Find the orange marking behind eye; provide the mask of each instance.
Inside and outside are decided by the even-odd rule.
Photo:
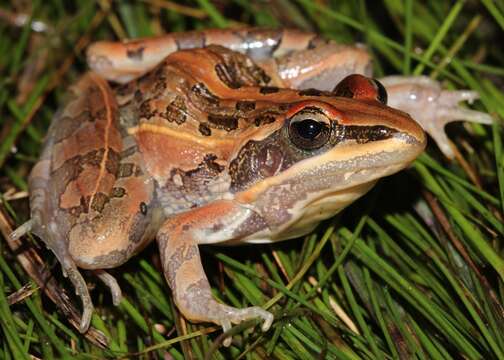
[[[293,116],[304,109],[310,107],[320,109],[325,115],[331,119],[340,119],[344,117],[343,113],[330,104],[324,102],[313,100],[305,100],[307,101],[302,101],[296,104],[289,109],[286,114],[286,117],[289,118]]]

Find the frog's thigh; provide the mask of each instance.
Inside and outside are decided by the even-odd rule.
[[[41,158],[47,157],[50,161],[40,161],[32,172],[30,179],[32,217],[37,224],[35,233],[41,237],[56,254],[62,264],[71,264],[70,259],[79,267],[89,269],[101,269],[114,267],[123,263],[148,240],[154,237],[150,229],[155,214],[152,208],[154,188],[152,181],[139,166],[142,162],[134,140],[121,132],[117,104],[108,83],[95,74],[87,73],[74,88],[74,96],[51,125],[49,141]]]
[[[171,35],[167,36],[141,39],[125,42],[116,42],[104,41],[96,42],[90,45],[87,50],[87,62],[90,68],[97,73],[108,80],[123,83],[130,81],[140,76],[153,68],[157,65],[167,56],[178,49],[176,41]]]
[[[164,272],[173,294],[178,308],[187,319],[194,321],[209,321],[223,326],[226,331],[232,323],[238,323],[247,319],[259,317],[264,320],[263,330],[267,330],[273,319],[272,315],[259,307],[253,307],[241,309],[234,308],[217,302],[212,296],[210,286],[202,266],[198,247],[198,243],[213,242],[230,240],[241,235],[253,233],[267,226],[265,222],[254,212],[230,201],[219,201],[201,208],[190,211],[169,219],[164,223],[157,235]]]
[[[83,303],[83,314],[80,330],[87,331],[93,308],[86,284],[76,266],[95,269],[115,266],[123,262],[141,245],[148,228],[148,219],[154,215],[149,211],[153,191],[152,186],[135,165],[141,163],[133,157],[139,156],[128,136],[123,139],[119,126],[117,104],[113,93],[106,81],[93,73],[88,73],[69,91],[70,95],[66,104],[53,119],[40,159],[32,170],[29,180],[31,216],[31,230],[55,253],[65,273],[70,279]],[[101,273],[100,278],[106,282],[119,297],[117,286],[106,276]]]
[[[98,192],[95,196],[95,202],[91,206],[93,211],[79,218],[79,222],[71,228],[68,238],[68,247],[70,255],[79,267],[87,269],[104,269],[116,267],[124,263],[155,236],[155,227],[161,214],[152,205],[152,200],[154,189],[151,179],[145,176],[132,173],[127,177],[118,178],[109,193]],[[123,163],[118,166],[122,168],[129,167],[129,163]]]
[[[267,71],[276,73],[272,78],[281,77],[283,84],[280,85],[288,88],[303,89],[313,88],[318,90],[331,91],[344,78],[349,75],[355,73],[370,76],[372,72],[370,55],[363,46],[353,46],[343,45],[332,42],[319,43],[313,48],[298,51],[294,51],[273,60],[268,60],[264,61],[264,67]]]

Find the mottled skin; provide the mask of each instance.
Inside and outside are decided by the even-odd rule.
[[[189,320],[214,322],[227,329],[234,323],[257,316],[264,319],[263,330],[268,330],[273,320],[272,314],[258,307],[236,309],[215,301],[201,263],[198,244],[276,241],[296,237],[308,232],[321,220],[333,215],[370,189],[378,179],[406,167],[424,149],[426,138],[422,128],[405,113],[386,106],[387,92],[378,82],[362,76],[345,77],[352,73],[370,74],[369,56],[362,47],[345,46],[326,41],[313,34],[290,30],[244,29],[182,33],[124,43],[99,42],[88,48],[88,61],[93,71],[85,74],[73,88],[66,104],[55,116],[39,161],[33,169],[29,181],[32,219],[12,235],[17,238],[30,229],[54,252],[83,302],[82,332],[88,328],[93,307],[87,287],[77,268],[90,269],[111,288],[116,304],[121,296],[117,281],[103,270],[121,265],[156,237],[159,246],[164,272],[179,310]],[[409,112],[431,132],[447,155],[451,155],[442,127],[448,121],[458,118],[482,122],[489,122],[488,115],[459,108],[457,102],[476,98],[476,94],[467,91],[453,92],[441,91],[437,83],[420,78],[394,78],[384,80],[390,103]],[[112,86],[106,80],[122,84]]]

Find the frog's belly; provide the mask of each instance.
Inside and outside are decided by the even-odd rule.
[[[376,181],[372,181],[367,183],[358,185],[348,189],[332,192],[322,192],[314,194],[291,210],[293,217],[289,222],[269,235],[256,234],[241,240],[242,242],[251,243],[268,243],[290,239],[305,235],[310,232],[322,221],[335,215],[371,189],[375,185]]]

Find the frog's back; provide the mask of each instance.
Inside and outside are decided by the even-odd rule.
[[[146,169],[155,181],[158,199],[167,215],[205,204],[216,199],[230,197],[231,178],[228,171],[230,162],[244,143],[255,136],[260,137],[261,129],[276,120],[275,116],[285,110],[283,105],[274,101],[274,96],[279,88],[272,86],[272,78],[246,56],[219,46],[211,46],[206,48],[174,53],[152,71],[140,78],[116,89],[119,108],[121,128],[135,139]],[[271,100],[260,99],[270,93]]]

